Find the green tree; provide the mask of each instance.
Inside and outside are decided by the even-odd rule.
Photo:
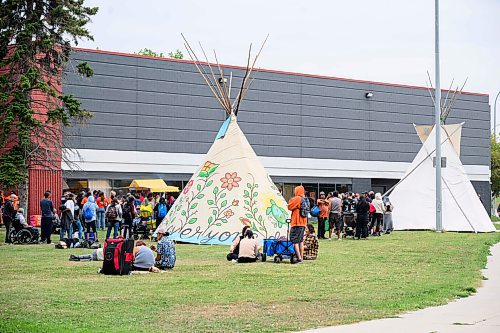
[[[92,114],[82,108],[80,102],[71,95],[63,94],[61,90],[63,71],[69,60],[72,44],[77,45],[80,39],[94,39],[86,27],[92,16],[98,12],[98,7],[86,7],[83,0],[2,0],[0,8],[0,143],[2,150],[0,156],[0,184],[4,187],[18,187],[20,194],[20,205],[27,208],[28,186],[28,172],[30,168],[39,167],[50,170],[60,170],[65,157],[60,154],[65,145],[62,134],[65,128],[71,124],[86,121]],[[74,66],[82,76],[90,76],[94,73],[87,63],[80,63]]]
[[[147,48],[142,48],[144,49],[138,50],[140,51],[134,54],[136,54],[145,56],[156,57],[164,57],[164,54],[160,52],[161,53],[158,53],[152,50]]]
[[[491,139],[491,179],[492,193],[496,198],[500,193],[500,142],[492,134]]]
[[[144,48],[140,50],[136,54],[145,56],[156,57],[164,58],[165,57],[164,53],[160,52],[156,52],[152,50],[147,48]],[[178,59],[183,59],[183,53],[178,49],[174,52],[170,52],[168,53],[168,57]]]
[[[182,52],[178,49],[177,49],[175,53],[171,52],[168,53],[170,54],[168,54],[170,58],[180,59],[184,59],[182,58],[184,57]]]

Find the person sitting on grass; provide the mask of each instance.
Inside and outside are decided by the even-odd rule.
[[[169,234],[166,230],[166,226],[161,226],[156,230],[158,242],[157,247],[151,246],[151,249],[157,253],[156,259],[155,266],[162,270],[173,269],[175,265],[176,259],[176,255],[175,244],[173,240],[168,239]]]
[[[145,242],[141,240],[138,240],[133,250],[134,258],[132,269],[134,271],[151,271],[155,264],[155,256],[152,250],[148,248]]]
[[[317,258],[319,245],[318,239],[315,233],[315,230],[313,225],[308,223],[305,230],[306,234],[304,242],[304,260],[314,260]]]
[[[244,226],[242,230],[241,236],[236,237],[232,244],[230,248],[230,252],[227,256],[227,260],[229,261],[238,259],[239,250],[240,246],[240,241],[245,237],[245,233],[249,226]]]
[[[260,246],[259,242],[253,237],[254,235],[251,229],[247,229],[245,232],[244,237],[239,244],[239,252],[237,262],[240,263],[247,263],[256,262],[259,256],[259,252]]]

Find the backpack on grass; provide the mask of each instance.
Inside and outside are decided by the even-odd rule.
[[[104,255],[103,267],[102,265],[101,273],[107,275],[128,275],[131,270],[133,258],[134,239],[107,239],[104,244],[103,257]]]

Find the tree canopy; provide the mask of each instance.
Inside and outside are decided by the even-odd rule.
[[[492,192],[495,197],[500,194],[500,143],[493,134],[491,137],[491,187]]]
[[[91,117],[91,113],[83,109],[80,102],[71,95],[61,93],[63,71],[70,58],[72,45],[78,45],[78,41],[82,39],[94,40],[86,26],[99,8],[84,6],[84,0],[3,0],[0,8],[0,85],[1,89],[0,102],[0,146],[2,150],[0,156],[0,184],[6,187],[20,187],[27,186],[28,169],[36,166],[47,169],[61,170],[61,151],[64,145],[62,138],[63,128],[75,122],[82,122]],[[82,76],[90,76],[94,73],[87,63],[80,63],[74,67]]]

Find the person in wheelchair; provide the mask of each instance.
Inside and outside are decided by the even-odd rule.
[[[13,242],[18,243],[25,244],[34,243],[38,242],[39,234],[38,229],[28,225],[24,217],[24,208],[19,208],[15,217],[13,221],[13,229],[11,232],[11,238]]]

